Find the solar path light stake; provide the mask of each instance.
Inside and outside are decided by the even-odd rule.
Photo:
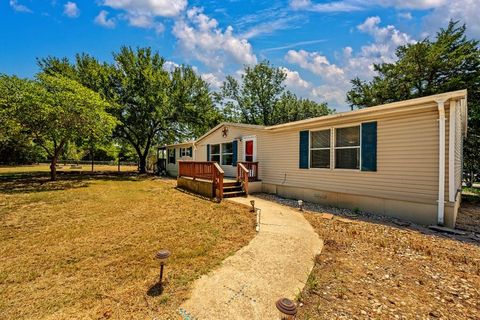
[[[296,319],[297,309],[296,305],[295,304],[292,300],[286,298],[282,298],[278,300],[277,299],[276,306],[279,312],[279,319],[284,320],[292,320]]]
[[[298,200],[299,210],[302,211],[303,211],[303,200]]]
[[[256,212],[255,207],[255,200],[251,200],[250,203],[252,207],[253,208],[249,211],[252,212]]]
[[[162,249],[163,250],[158,251],[155,257],[159,260],[160,266],[160,276],[159,281],[160,285],[162,283],[163,273],[164,266],[166,265],[167,261],[171,254],[170,251]]]

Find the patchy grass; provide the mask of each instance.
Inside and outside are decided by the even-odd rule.
[[[477,204],[480,204],[480,188],[476,187],[463,187],[462,190],[462,200],[465,202]]]
[[[299,319],[365,319],[369,318],[386,319],[440,318],[451,319],[480,319],[480,248],[477,243],[466,243],[432,234],[426,234],[418,230],[405,228],[379,220],[335,218],[331,220],[323,219],[319,213],[307,213],[304,215],[325,242],[324,251],[317,257],[315,266],[301,295],[303,306],[300,310]]]
[[[227,257],[249,242],[254,235],[254,218],[243,207],[227,202],[217,204],[174,190],[175,181],[127,174],[60,174],[59,181],[50,183],[46,171],[22,169],[0,168],[0,319],[70,319],[75,318],[116,319],[177,318],[176,310],[182,301],[187,298],[192,281],[211,270]],[[153,255],[161,248],[171,249],[172,256],[165,270],[167,281],[162,294],[155,285],[158,279],[159,266]]]

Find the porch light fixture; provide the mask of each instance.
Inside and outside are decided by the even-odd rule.
[[[167,264],[168,258],[169,258],[171,254],[170,251],[163,249],[159,251],[158,251],[156,255],[154,256],[159,260],[160,266],[160,276],[159,281],[160,285],[162,283],[163,273],[164,266]]]
[[[299,210],[302,211],[303,211],[303,200],[298,200]]]
[[[279,313],[279,319],[284,320],[294,320],[296,317],[297,312],[297,308],[295,304],[292,300],[286,298],[282,298],[276,301],[276,308],[278,309]]]
[[[251,200],[250,203],[252,207],[253,208],[249,211],[251,212],[255,212],[256,211],[255,208],[255,200]]]

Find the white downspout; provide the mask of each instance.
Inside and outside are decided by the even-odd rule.
[[[445,185],[445,114],[444,101],[437,101],[438,106],[439,118],[439,169],[438,202],[438,213],[437,211],[438,218],[437,222],[440,226],[444,224],[444,219]]]
[[[456,195],[455,174],[455,149],[457,141],[456,140],[456,121],[457,117],[456,116],[457,110],[456,106],[458,102],[453,100],[450,101],[449,116],[449,143],[448,148],[449,148],[448,152],[449,158],[449,169],[448,173],[449,177],[449,197],[448,202],[455,202]]]

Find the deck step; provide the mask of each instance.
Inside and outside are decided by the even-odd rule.
[[[242,191],[243,191],[242,186],[240,185],[236,185],[234,186],[227,186],[223,188],[224,193],[225,192]]]
[[[224,182],[223,185],[225,187],[236,186],[240,185],[240,182],[234,181],[230,182]]]
[[[228,191],[223,193],[223,197],[225,198],[238,197],[242,197],[246,195],[246,193],[242,191]]]

